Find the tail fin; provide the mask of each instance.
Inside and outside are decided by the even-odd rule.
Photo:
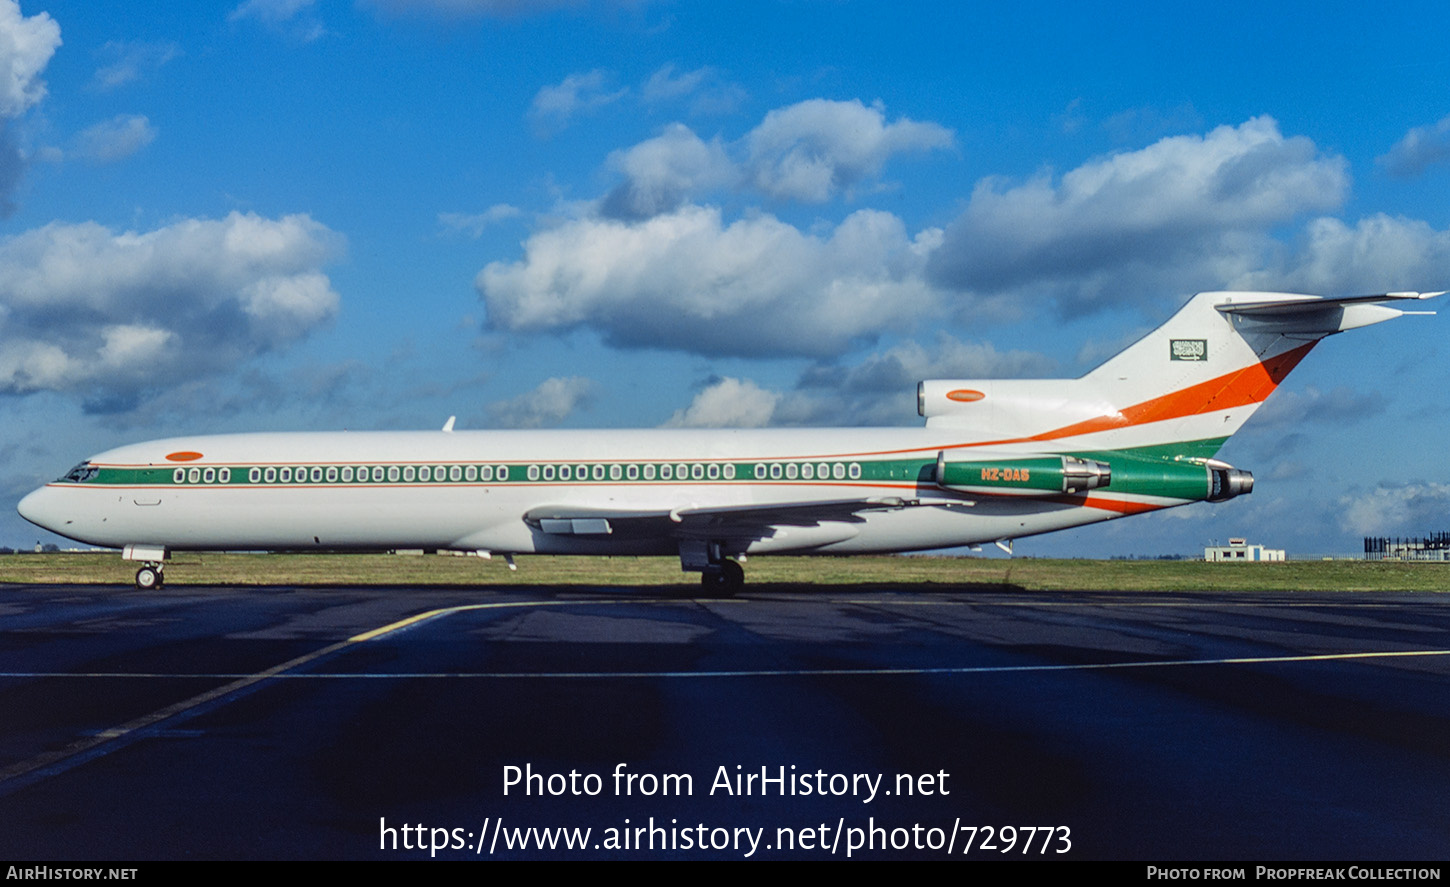
[[[1376,323],[1409,313],[1381,303],[1432,298],[1443,293],[1401,293],[1339,298],[1256,292],[1210,292],[1198,294],[1161,326],[1080,379],[1065,380],[930,380],[919,385],[919,409],[928,427],[962,429],[971,444],[1053,444],[1053,451],[1139,449],[1174,444],[1178,453],[1208,459],[1233,435],[1322,337]]]

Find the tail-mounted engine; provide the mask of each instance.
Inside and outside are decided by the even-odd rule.
[[[1192,501],[1223,501],[1253,491],[1253,474],[1217,460],[1206,461],[1145,458],[1123,454],[1103,453],[1097,459],[1066,455],[1033,455],[963,461],[948,461],[946,451],[940,451],[932,479],[944,488],[978,495],[1036,497],[1081,493],[1109,487],[1113,493]]]
[[[1112,478],[1111,468],[1103,462],[1070,456],[1056,455],[955,462],[948,461],[943,450],[938,456],[934,478],[936,483],[953,490],[991,495],[1034,495],[1076,493],[1108,486]]]

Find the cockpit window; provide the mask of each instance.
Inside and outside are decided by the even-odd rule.
[[[88,462],[82,462],[73,468],[63,476],[62,481],[72,483],[86,483],[96,478],[99,473],[99,469]]]

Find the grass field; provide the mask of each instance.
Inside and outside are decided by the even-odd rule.
[[[916,556],[854,556],[850,557],[758,557],[747,561],[747,588],[778,584],[801,586],[994,587],[1039,591],[1060,590],[1170,591],[1175,590],[1239,590],[1450,591],[1450,564],[1344,560],[1248,564],[1211,564],[1193,561],[1136,561],[972,558]],[[518,571],[509,571],[502,559],[374,554],[267,554],[181,553],[166,565],[168,585],[326,586],[330,585],[479,586],[524,586],[547,585],[651,587],[697,585],[697,575],[681,573],[677,558],[597,557],[518,557]],[[0,583],[130,584],[136,567],[113,553],[0,554]]]

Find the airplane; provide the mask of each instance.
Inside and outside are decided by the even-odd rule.
[[[996,544],[1009,553],[1014,539],[1202,501],[1221,502],[1253,491],[1253,475],[1214,456],[1322,337],[1418,312],[1392,307],[1444,294],[1403,292],[1345,297],[1259,292],[1198,293],[1160,327],[1077,379],[926,380],[918,385],[918,411],[926,423],[918,428],[547,430],[454,431],[452,417],[441,431],[230,434],[173,438],[124,446],[94,456],[20,500],[19,513],[34,524],[80,542],[121,549],[124,559],[139,562],[134,584],[142,590],[162,586],[164,561],[177,550],[358,551],[417,549],[512,555],[678,555],[682,570],[699,572],[705,589],[727,594],[741,589],[747,555],[884,553]]]

